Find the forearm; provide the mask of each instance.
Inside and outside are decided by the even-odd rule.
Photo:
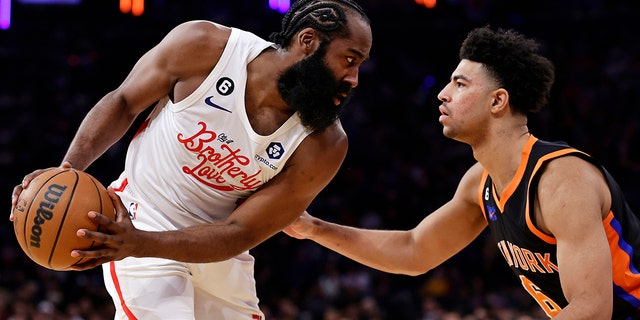
[[[412,251],[414,247],[411,236],[410,231],[375,230],[363,229],[340,225],[314,218],[311,222],[313,226],[312,231],[306,238],[362,264],[381,271],[398,274],[415,275],[425,273],[424,264],[414,263]]]
[[[253,239],[247,236],[238,225],[220,224],[215,223],[188,227],[180,230],[155,232],[143,231],[136,231],[138,239],[134,241],[128,241],[124,243],[135,243],[130,255],[136,257],[154,257],[192,263],[207,263],[227,260],[250,249],[259,243],[261,239]]]
[[[124,243],[136,243],[135,247],[129,248],[130,255],[137,257],[155,257],[185,262],[198,263],[216,262],[226,260],[252,248],[263,240],[246,236],[248,232],[242,230],[241,226],[234,224],[213,224],[194,226],[174,231],[152,232],[136,230],[132,236],[139,238],[134,241],[124,241]],[[406,267],[411,265],[411,259],[407,259],[406,246],[398,239],[404,239],[407,232],[357,229],[338,225],[314,219],[315,230],[314,235],[310,239],[353,260],[368,266],[385,272],[414,275],[420,274],[425,271],[417,271]]]
[[[126,133],[136,116],[123,111],[124,107],[124,103],[117,98],[112,92],[101,99],[95,107],[90,110],[82,122],[74,138],[71,143],[63,160],[71,163],[74,168],[84,170],[105,152]]]
[[[556,320],[562,320],[591,319],[598,319],[607,320],[611,319],[612,313],[612,305],[607,305],[609,306],[602,308],[598,308],[599,304],[597,303],[593,305],[588,304],[579,306],[575,304],[570,304],[566,307],[552,319]]]

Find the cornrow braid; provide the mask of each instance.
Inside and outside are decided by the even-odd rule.
[[[286,47],[289,43],[296,32],[305,27],[311,27],[325,34],[327,38],[338,35],[341,36],[348,36],[348,30],[346,27],[346,16],[345,9],[350,9],[356,11],[365,21],[369,22],[369,19],[361,6],[352,0],[299,0],[293,4],[282,20],[281,31],[272,33],[269,38],[273,42],[282,47]]]

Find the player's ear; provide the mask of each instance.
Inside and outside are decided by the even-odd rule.
[[[492,101],[491,109],[492,113],[496,113],[506,109],[507,108],[509,99],[509,95],[507,91],[503,88],[498,88],[500,89],[495,90],[493,94]]]
[[[315,46],[317,42],[317,36],[316,31],[312,28],[305,28],[298,32],[296,39],[297,44],[306,55],[310,54],[315,50]]]

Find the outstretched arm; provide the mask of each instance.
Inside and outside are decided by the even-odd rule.
[[[413,229],[404,231],[396,230],[373,230],[341,225],[322,220],[312,216],[306,212],[284,231],[289,235],[299,239],[310,239],[349,258],[368,266],[386,272],[411,275],[418,275],[426,272],[439,265],[461,250],[474,240],[486,226],[486,222],[478,205],[478,187],[482,170],[477,164],[469,170],[462,179],[454,196],[450,201],[426,217]]]

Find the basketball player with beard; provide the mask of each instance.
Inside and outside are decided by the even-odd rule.
[[[130,143],[122,176],[110,184],[110,192],[117,207],[116,222],[96,213],[86,213],[106,229],[105,233],[78,230],[78,235],[95,241],[103,246],[96,250],[70,252],[73,256],[90,258],[88,262],[77,265],[75,270],[85,270],[102,264],[106,287],[114,301],[117,319],[208,319],[262,319],[253,276],[254,259],[248,251],[292,223],[336,174],[346,154],[348,141],[339,121],[340,112],[348,100],[351,89],[357,86],[359,67],[368,58],[372,42],[370,21],[360,6],[351,0],[299,0],[282,19],[282,29],[266,41],[249,32],[207,21],[190,21],[177,26],[157,45],[142,56],[121,85],[104,96],[89,112],[79,128],[60,166],[84,170],[125,134],[139,114],[149,107],[153,108]],[[12,206],[22,191],[34,177],[49,169],[40,169],[26,176],[24,182],[14,188]]]

